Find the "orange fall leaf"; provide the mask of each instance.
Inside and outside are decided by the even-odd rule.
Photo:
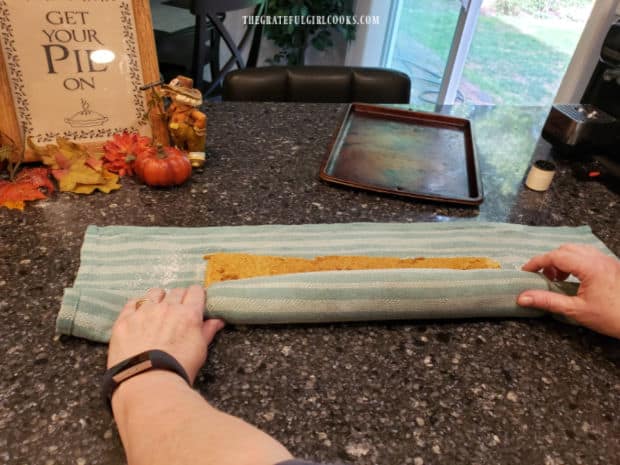
[[[0,207],[23,210],[25,206],[25,202],[47,198],[47,196],[40,188],[46,189],[48,195],[55,191],[54,186],[48,176],[49,170],[46,168],[25,168],[18,173],[14,181],[0,181]]]

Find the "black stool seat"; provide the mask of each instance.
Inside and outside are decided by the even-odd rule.
[[[337,103],[357,102],[372,103],[409,103],[411,83],[407,75],[399,71],[389,69],[336,66],[270,66],[272,67],[248,68],[229,72],[224,78],[223,87],[223,100],[234,101],[318,102]]]

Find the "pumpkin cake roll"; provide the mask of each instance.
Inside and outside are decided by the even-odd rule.
[[[482,269],[500,269],[500,263],[485,257],[439,257],[427,258],[423,257],[411,258],[356,256],[320,256],[310,259],[295,257],[259,255],[243,253],[216,253],[203,256],[208,260],[204,286],[209,287],[212,283],[256,277],[298,273],[326,271],[351,270],[424,268],[465,270]]]

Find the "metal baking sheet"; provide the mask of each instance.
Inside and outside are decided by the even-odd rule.
[[[483,195],[470,120],[432,113],[418,112],[381,106],[354,103],[349,106],[324,159],[319,176],[325,181],[362,189],[416,198],[468,205],[477,205],[483,202]]]

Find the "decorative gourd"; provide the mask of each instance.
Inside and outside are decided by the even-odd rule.
[[[191,175],[192,168],[190,163],[184,152],[174,147],[163,147],[159,145],[154,153],[143,153],[138,155],[134,163],[134,170],[138,178],[148,185],[153,186],[162,186],[162,187],[179,185],[185,182]]]

